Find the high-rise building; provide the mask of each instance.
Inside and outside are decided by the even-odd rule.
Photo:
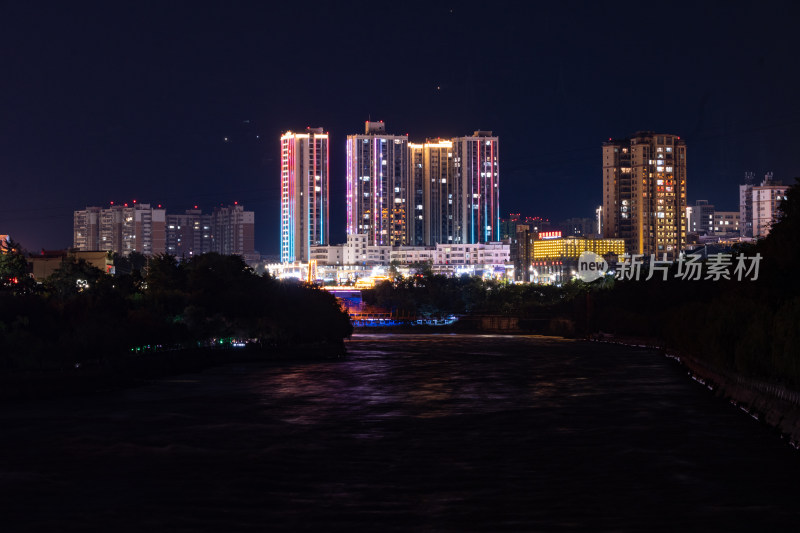
[[[461,196],[455,188],[453,158],[453,142],[439,139],[429,139],[423,145],[409,143],[410,160],[412,167],[409,171],[412,184],[411,188],[415,193],[412,210],[415,221],[408,224],[412,230],[408,240],[409,244],[426,245],[456,243],[457,233],[456,203]],[[418,225],[421,229],[421,236],[417,230]]]
[[[739,204],[740,226],[740,233],[741,237],[753,237],[753,220],[752,197],[752,191],[755,180],[755,176],[754,172],[745,172],[745,183],[739,186]]]
[[[329,245],[329,136],[320,128],[307,128],[306,133],[295,133],[288,131],[281,136],[281,262],[308,261],[310,257],[310,246]]]
[[[499,183],[499,139],[489,131],[477,131],[471,136],[459,137],[452,140],[453,161],[454,221],[454,230],[453,243],[482,243],[500,240]]]
[[[183,214],[166,214],[166,253],[181,258],[187,258],[209,252],[212,250],[211,215],[203,214],[201,210],[195,209],[186,210]]]
[[[211,251],[226,255],[242,255],[246,260],[257,259],[254,249],[254,213],[237,204],[218,208],[210,215],[204,215],[197,207],[182,214],[168,214],[159,206],[153,209],[149,204],[112,205],[107,208],[88,207],[84,210],[74,212],[74,248],[83,251],[110,251],[126,256],[135,251],[147,255],[167,253],[183,259]]]
[[[409,179],[409,195],[407,211],[407,245],[414,246],[423,246],[426,242],[426,224],[427,220],[425,208],[426,158],[424,144],[408,143],[409,161],[408,175]],[[430,175],[430,168],[426,172]]]
[[[752,187],[752,219],[753,237],[757,238],[761,238],[765,237],[769,234],[772,224],[777,218],[780,212],[780,202],[786,198],[786,191],[788,187],[780,182],[772,179],[772,174],[770,171],[760,185]]]
[[[147,255],[164,253],[166,244],[165,217],[165,209],[153,208],[148,204],[134,204],[112,205],[108,208],[90,207],[74,212],[73,227],[73,247],[82,251],[110,251],[126,256],[134,251]]]
[[[347,234],[366,234],[369,245],[388,246],[450,244],[467,244],[499,241],[501,233],[499,203],[499,141],[490,131],[476,131],[473,135],[450,139],[429,139],[423,144],[409,143],[407,135],[388,135],[383,122],[368,122],[363,135],[348,135],[347,143]]]
[[[212,239],[211,244],[211,251],[224,255],[239,255],[248,260],[255,258],[254,245],[254,211],[244,211],[243,206],[236,204],[216,208],[210,218],[210,223]]]
[[[87,207],[84,210],[74,211],[73,230],[73,248],[84,251],[96,251],[101,249],[99,245],[99,227],[102,208],[98,207]]]
[[[137,205],[133,208],[134,225],[134,248],[137,252],[147,255],[163,254],[166,250],[166,213],[164,209],[158,208],[150,208],[149,204]]]
[[[607,238],[622,238],[629,253],[646,255],[655,254],[660,258],[664,254],[673,260],[683,248],[686,241],[686,144],[676,135],[640,132],[630,138],[603,142],[603,208],[605,219],[603,235]]]
[[[384,123],[367,121],[364,135],[348,135],[346,146],[347,213],[347,234],[367,234],[369,245],[383,245],[398,246],[408,244],[409,201],[412,194],[408,178],[409,164],[408,135],[387,135]]]

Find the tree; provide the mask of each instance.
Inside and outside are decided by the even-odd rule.
[[[68,256],[63,261],[60,267],[50,276],[45,280],[45,284],[51,292],[62,298],[68,298],[85,291],[92,289],[105,274],[103,271],[87,262],[85,259],[77,259],[73,256]]]
[[[181,264],[179,264],[175,256],[168,254],[159,254],[151,257],[148,263],[145,281],[149,292],[181,290],[185,289],[186,279],[186,274]]]
[[[35,288],[35,282],[28,271],[28,263],[23,253],[20,245],[12,240],[8,240],[5,251],[0,251],[0,291],[9,292],[16,294],[23,294],[33,292]]]

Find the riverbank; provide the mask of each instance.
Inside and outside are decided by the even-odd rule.
[[[453,333],[476,334],[490,333],[494,334],[547,335],[575,338],[575,326],[573,322],[567,319],[559,318],[522,318],[511,315],[462,315],[453,324],[435,325],[412,323],[375,326],[355,326],[354,331],[360,333],[380,332],[385,333],[434,333]]]
[[[782,438],[786,438],[793,447],[800,449],[800,391],[789,389],[780,385],[752,379],[714,368],[693,356],[685,354],[674,354],[655,339],[637,338],[623,338],[605,334],[594,335],[590,340],[598,342],[649,348],[660,351],[666,356],[675,359],[686,368],[692,379],[705,386],[717,396],[723,398],[741,409],[760,422],[780,433]]]
[[[788,389],[779,385],[755,380],[716,370],[689,356],[680,356],[680,361],[689,370],[693,377],[713,390],[716,395],[724,398],[740,408],[757,420],[776,430],[796,448],[800,448],[800,392]]]
[[[84,396],[127,387],[132,387],[147,383],[154,379],[201,371],[218,366],[235,363],[259,363],[304,360],[328,360],[343,357],[347,354],[345,343],[310,343],[292,346],[239,348],[203,348],[167,351],[134,355],[125,354],[92,364],[83,364],[69,369],[54,369],[7,371],[0,373],[0,402],[7,403],[42,400],[70,396]]]

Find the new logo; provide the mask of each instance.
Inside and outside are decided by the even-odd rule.
[[[606,272],[607,268],[607,264],[602,256],[590,251],[583,251],[578,260],[578,267],[577,274],[578,278],[585,282],[592,282],[602,277]]]

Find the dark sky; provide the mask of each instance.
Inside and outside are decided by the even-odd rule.
[[[72,210],[130,200],[160,204],[177,213],[198,203],[206,208],[238,201],[256,212],[256,248],[263,254],[278,254],[280,132],[320,125],[332,134],[332,241],[344,240],[344,142],[347,134],[362,132],[365,119],[384,120],[392,133],[409,134],[412,141],[468,134],[478,129],[493,130],[500,138],[501,210],[558,219],[590,215],[601,200],[601,143],[645,129],[677,134],[687,141],[689,202],[704,198],[724,209],[737,209],[739,184],[746,169],[788,181],[800,173],[800,47],[796,32],[800,11],[790,2],[652,2],[651,8],[617,2],[420,2],[282,2],[276,6],[262,2],[102,2],[0,2],[0,233],[8,233],[30,250],[71,246]]]

